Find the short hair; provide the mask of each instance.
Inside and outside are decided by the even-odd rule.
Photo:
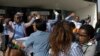
[[[91,39],[94,37],[95,33],[95,29],[90,25],[84,24],[86,25],[82,25],[80,28],[80,29],[84,29],[86,32],[86,33],[90,38]]]
[[[36,16],[40,14],[38,11],[34,11],[30,12],[30,15]]]
[[[75,28],[76,28],[75,24],[73,22],[69,22],[70,27],[74,29]]]
[[[46,21],[45,21],[41,19],[37,19],[33,22],[37,24],[36,25],[37,30],[44,31],[46,31]]]

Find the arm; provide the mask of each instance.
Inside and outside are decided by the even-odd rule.
[[[23,42],[14,40],[12,42],[17,45],[20,47],[18,48],[24,48],[30,46],[34,41],[33,36],[31,35],[27,38],[28,39]]]
[[[68,16],[64,19],[67,21],[72,17],[70,16]]]
[[[31,26],[35,19],[36,18],[32,18],[29,22],[24,24],[24,25],[26,28],[30,26]]]
[[[64,19],[67,21],[72,20],[74,19],[70,18],[75,16],[75,13],[72,13]]]
[[[56,22],[58,19],[59,12],[58,14],[58,12],[54,10],[55,11],[53,11],[55,15],[55,19],[53,20],[48,20],[48,24],[49,22],[51,24],[52,22],[52,24]]]

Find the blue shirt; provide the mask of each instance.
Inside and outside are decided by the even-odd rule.
[[[8,35],[8,32],[9,30],[6,24],[3,24],[4,30],[3,31],[3,35]]]
[[[49,47],[49,34],[50,33],[41,31],[37,31],[33,33],[29,36],[29,37],[24,43],[23,41],[23,45],[26,47],[30,46],[32,43],[33,47],[33,50],[34,56],[48,56],[50,54],[48,53]]]
[[[14,33],[15,31],[14,39],[21,38],[25,36],[25,31],[24,33],[25,29],[23,23],[19,24],[16,24],[15,22],[14,27]]]

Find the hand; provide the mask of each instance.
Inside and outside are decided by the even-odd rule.
[[[40,15],[38,15],[37,14],[36,19],[40,19]]]
[[[75,13],[71,13],[70,16],[75,16]]]
[[[55,15],[59,15],[59,13],[55,10],[53,11]]]

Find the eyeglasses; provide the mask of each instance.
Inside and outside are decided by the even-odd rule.
[[[90,37],[86,34],[82,34],[78,33],[77,35],[83,37]]]

